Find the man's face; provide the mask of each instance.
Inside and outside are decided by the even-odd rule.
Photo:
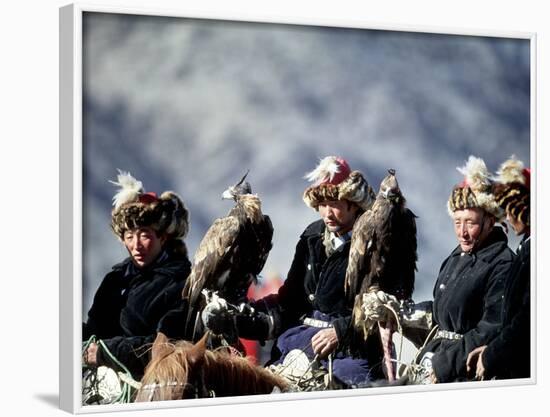
[[[147,266],[153,262],[161,252],[165,237],[158,237],[155,231],[149,227],[143,227],[124,232],[123,238],[124,244],[130,255],[135,265],[140,268]]]
[[[320,203],[318,207],[319,213],[329,231],[334,233],[338,236],[345,234],[352,229],[357,216],[358,206],[350,203],[345,200],[340,200],[336,201],[324,201]]]
[[[491,230],[494,223],[494,218],[483,210],[479,208],[469,208],[471,209],[457,210],[453,213],[454,229],[460,246],[463,252],[469,252],[478,247],[485,239]]]

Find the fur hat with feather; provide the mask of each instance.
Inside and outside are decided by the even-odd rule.
[[[484,161],[480,158],[470,156],[464,167],[457,167],[457,170],[464,175],[464,180],[458,185],[453,188],[451,195],[447,203],[448,212],[452,216],[454,211],[472,208],[480,208],[492,215],[499,221],[503,220],[504,215],[503,211],[498,205],[492,192],[493,181],[491,180],[489,172]]]
[[[364,210],[368,210],[374,201],[376,195],[365,178],[359,171],[351,171],[349,165],[345,159],[335,156],[328,156],[320,160],[317,168],[305,175],[306,179],[315,183],[306,189],[303,195],[303,199],[307,206],[317,210],[319,205],[322,201],[339,200],[347,200],[356,204]]]
[[[530,226],[530,177],[531,171],[529,168],[525,168],[523,162],[518,160],[513,154],[509,159],[502,163],[497,173],[493,187],[493,193],[497,202],[506,213],[521,221],[524,225]]]
[[[120,240],[123,240],[124,232],[141,227],[152,227],[159,235],[166,234],[169,241],[183,238],[187,235],[189,226],[189,213],[180,197],[172,191],[166,191],[158,197],[156,193],[145,192],[142,182],[133,177],[130,173],[119,170],[117,181],[108,181],[120,188],[113,198],[113,209],[111,219],[111,228]]]

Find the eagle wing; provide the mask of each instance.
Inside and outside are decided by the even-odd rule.
[[[362,214],[355,223],[353,228],[345,280],[345,292],[349,301],[353,302],[361,287],[364,279],[370,272],[370,256],[373,252],[376,241],[376,235],[375,224],[372,217],[373,211],[372,209]]]
[[[215,281],[225,273],[228,273],[231,266],[231,259],[227,259],[233,255],[233,249],[238,237],[241,228],[241,224],[236,216],[228,216],[215,220],[203,238],[195,254],[194,260],[191,272],[188,278],[183,291],[183,297],[188,299],[190,307],[194,306],[204,288],[216,290],[218,285]]]
[[[417,236],[415,214],[407,208],[403,208],[399,213],[393,233],[393,240],[391,254],[388,263],[389,270],[387,276],[387,281],[380,287],[385,291],[394,295],[399,299],[407,299],[411,297],[414,289],[417,255]]]
[[[246,294],[251,284],[256,282],[258,274],[260,273],[264,266],[272,246],[273,227],[268,216],[262,215],[258,221],[254,222],[244,217],[241,226],[239,236],[232,246],[233,255],[229,266],[231,271],[218,279],[218,287],[216,288],[229,302],[237,304],[247,299]]]
[[[269,216],[263,214],[262,221],[255,225],[254,232],[254,243],[256,246],[257,255],[255,265],[251,268],[251,272],[255,275],[259,274],[263,268],[267,260],[269,253],[272,248],[273,226]]]
[[[374,287],[381,287],[387,270],[388,254],[387,240],[390,234],[387,226],[391,223],[392,207],[386,199],[377,198],[371,209],[363,214],[357,221],[353,229],[352,239],[346,276],[346,291],[349,303],[353,304],[352,315],[352,322],[357,329],[362,329],[365,334],[370,330],[365,327],[365,317],[362,307],[362,295],[368,292]]]

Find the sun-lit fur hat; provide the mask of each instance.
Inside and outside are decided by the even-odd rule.
[[[511,156],[509,159],[502,163],[497,173],[493,187],[493,193],[498,204],[510,215],[524,224],[530,227],[530,179],[531,169],[525,168],[522,161],[518,160],[515,156]]]
[[[495,217],[498,222],[504,219],[504,212],[497,203],[492,192],[492,188],[493,182],[490,177],[488,170],[484,161],[479,158],[470,155],[464,167],[457,167],[457,170],[464,175],[464,180],[459,184],[454,187],[447,203],[448,212],[452,216],[454,211],[472,208],[480,208],[484,210]]]
[[[340,157],[332,156],[328,156],[320,160],[316,168],[303,177],[315,183],[307,188],[303,195],[303,199],[307,206],[317,210],[320,203],[324,201],[347,200],[356,204],[364,210],[369,209],[375,198],[375,194],[365,178],[359,171],[351,171],[348,162]]]
[[[125,232],[140,227],[150,227],[160,235],[166,234],[168,241],[183,238],[187,235],[189,226],[189,213],[180,197],[172,191],[165,191],[159,197],[154,193],[150,192],[146,193],[141,182],[135,179],[130,173],[120,171],[116,181],[108,181],[120,188],[113,198],[113,207],[111,218],[111,228],[121,241]]]

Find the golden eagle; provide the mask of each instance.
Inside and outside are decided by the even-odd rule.
[[[363,295],[379,291],[392,295],[398,300],[408,300],[413,294],[417,258],[416,217],[405,205],[406,201],[401,192],[395,174],[395,170],[391,169],[381,183],[376,199],[371,208],[361,215],[354,224],[345,281],[345,289],[349,302],[354,304],[352,316],[352,324],[356,333],[363,334],[363,339],[376,330],[375,322],[366,317],[363,307]],[[385,356],[386,350],[389,346],[384,346]],[[385,362],[388,364],[389,356]]]
[[[233,199],[236,204],[225,217],[216,219],[204,236],[195,254],[191,272],[187,280],[182,294],[188,303],[187,326],[195,326],[193,333],[197,330],[196,321],[200,319],[200,312],[205,304],[205,300],[201,293],[205,289],[213,292],[217,291],[219,296],[234,304],[246,301],[246,293],[251,283],[255,282],[265,263],[272,246],[273,227],[270,218],[262,213],[260,197],[252,193],[250,184],[245,181],[248,171],[237,184],[228,188],[222,195],[222,199]]]

